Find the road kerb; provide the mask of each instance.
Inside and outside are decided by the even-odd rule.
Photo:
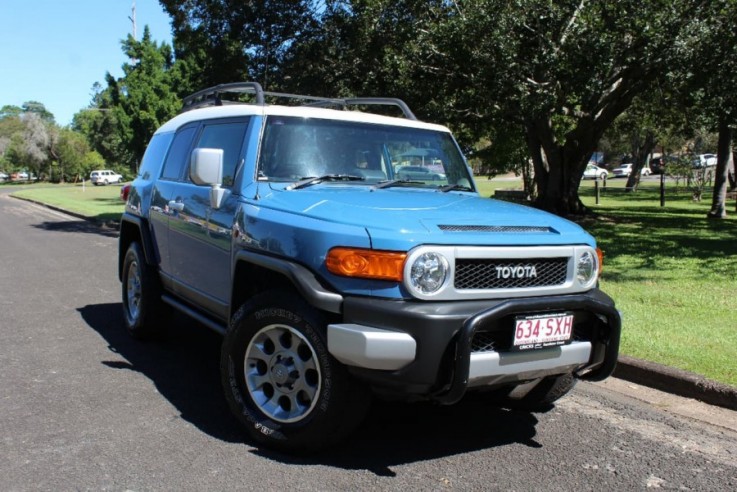
[[[626,356],[620,354],[614,376],[631,382],[681,396],[698,400],[711,405],[715,405],[737,411],[737,388],[713,381],[699,375],[679,369]]]

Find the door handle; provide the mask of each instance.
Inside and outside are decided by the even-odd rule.
[[[180,212],[184,210],[184,204],[185,203],[172,200],[168,202],[169,209],[171,210],[175,210]]]

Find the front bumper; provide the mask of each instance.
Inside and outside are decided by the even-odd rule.
[[[601,380],[613,373],[618,353],[622,320],[612,300],[598,289],[583,294],[486,301],[448,302],[417,302],[353,297],[344,299],[343,323],[328,325],[328,348],[337,359],[346,364],[354,375],[368,382],[378,389],[399,395],[427,397],[445,403],[454,403],[460,399],[468,388],[506,385],[554,374],[573,373],[582,379]],[[574,341],[564,346],[524,352],[507,351],[515,316],[562,311],[575,312]],[[495,340],[493,349],[477,347],[477,336]]]

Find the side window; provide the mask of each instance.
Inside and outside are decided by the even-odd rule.
[[[156,175],[161,168],[162,162],[173,136],[170,132],[165,134],[155,134],[152,138],[144,154],[138,174],[142,179],[149,180]]]
[[[223,160],[223,186],[233,186],[236,168],[240,157],[244,137],[248,124],[245,120],[233,123],[223,123],[206,125],[203,130],[196,145],[196,148],[208,148],[221,149],[224,151]]]
[[[190,146],[196,127],[188,127],[176,134],[165,162],[162,174],[162,179],[175,180],[179,180],[183,170],[186,166],[188,153]]]

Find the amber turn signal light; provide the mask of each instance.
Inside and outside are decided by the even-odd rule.
[[[326,260],[327,270],[334,274],[343,276],[385,280],[401,281],[403,276],[403,269],[406,253],[355,248],[338,247],[331,249],[328,253]]]

